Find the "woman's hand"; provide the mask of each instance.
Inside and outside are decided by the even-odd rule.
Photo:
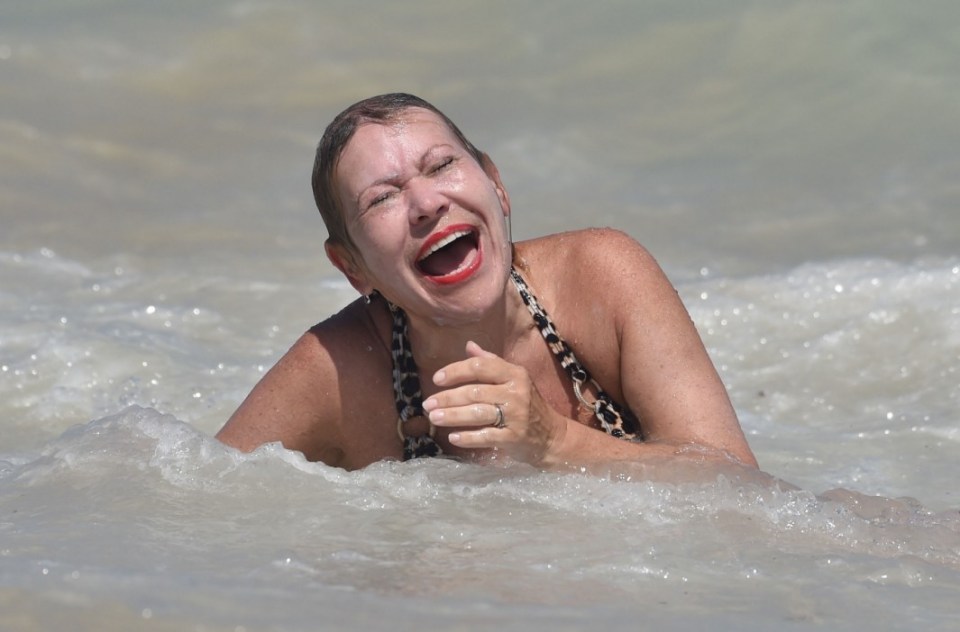
[[[561,444],[567,427],[567,420],[555,411],[543,400],[525,368],[508,362],[471,341],[466,344],[467,359],[452,363],[434,374],[433,380],[436,385],[444,389],[427,399],[423,405],[431,423],[439,427],[454,428],[448,439],[453,445],[464,448],[497,448],[505,450],[510,456],[534,464],[542,462],[553,446]]]

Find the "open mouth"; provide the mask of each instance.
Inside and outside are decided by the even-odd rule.
[[[434,236],[422,249],[416,260],[416,266],[420,272],[437,282],[450,283],[462,280],[471,274],[479,265],[481,261],[477,231],[471,226],[454,226]]]

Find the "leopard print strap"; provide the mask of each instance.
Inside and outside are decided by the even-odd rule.
[[[642,440],[639,422],[630,412],[619,405],[592,379],[586,370],[579,362],[569,345],[559,336],[553,323],[517,271],[511,268],[511,278],[538,329],[553,353],[572,380],[574,391],[579,401],[594,413],[604,431],[612,436],[630,440]],[[397,426],[399,436],[403,444],[403,460],[424,457],[440,456],[444,453],[434,439],[434,427],[430,425],[428,434],[410,436],[405,433],[404,425],[410,420],[426,416],[422,406],[423,398],[418,370],[409,344],[407,321],[404,310],[387,301],[393,320],[391,351],[393,362],[393,380],[398,421]],[[590,383],[598,395],[593,403],[584,398],[583,386]]]
[[[571,378],[576,397],[584,406],[593,411],[603,430],[612,436],[629,440],[642,441],[642,436],[639,421],[626,409],[622,407],[606,393],[579,362],[571,348],[559,335],[554,325],[527,285],[515,268],[511,268],[511,278],[528,310],[531,314],[538,329],[562,367]],[[586,383],[592,384],[597,394],[596,400],[592,403],[584,397],[583,388]]]
[[[434,425],[429,425],[429,433],[422,435],[406,435],[404,426],[408,421],[420,417],[426,417],[422,405],[423,399],[419,374],[409,343],[407,322],[405,311],[387,301],[393,320],[391,350],[393,365],[392,375],[394,384],[395,402],[398,415],[397,432],[403,444],[403,461],[415,458],[440,456],[443,452],[434,439]]]

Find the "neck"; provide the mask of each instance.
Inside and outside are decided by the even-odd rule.
[[[407,316],[409,338],[412,351],[419,367],[424,370],[436,370],[452,362],[465,359],[465,346],[468,341],[473,341],[483,348],[501,357],[508,355],[512,347],[531,326],[530,316],[512,281],[508,278],[501,298],[485,312],[479,320],[461,325],[448,324],[441,325],[429,320]]]

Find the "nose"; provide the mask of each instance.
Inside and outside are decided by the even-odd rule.
[[[447,211],[449,206],[449,200],[438,188],[436,183],[427,178],[417,177],[408,182],[407,186],[408,210],[411,224],[417,225],[431,220]]]

